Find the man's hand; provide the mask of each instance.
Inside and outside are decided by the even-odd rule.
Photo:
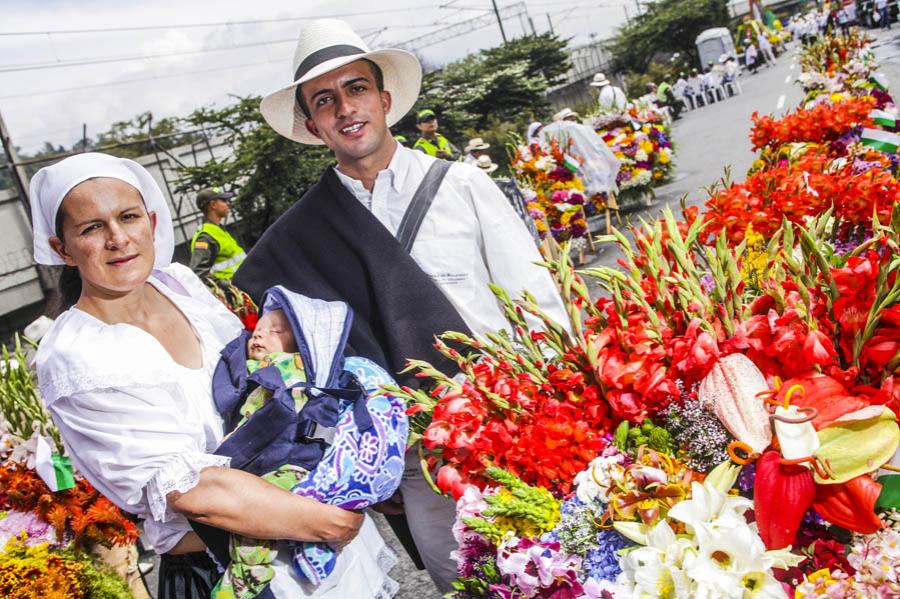
[[[436,155],[437,158],[445,159],[449,159],[450,157],[450,153],[446,151],[442,150],[437,150]]]
[[[373,510],[379,513],[390,516],[396,516],[404,513],[404,503],[401,491],[398,489],[392,497],[382,502],[372,506]]]

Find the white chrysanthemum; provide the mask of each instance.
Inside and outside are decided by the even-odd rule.
[[[594,459],[585,470],[576,475],[574,481],[577,488],[576,495],[583,503],[591,503],[597,500],[607,502],[609,498],[609,491],[614,484],[621,482],[624,478],[624,469],[621,463],[623,458],[620,454],[611,456],[602,456]]]

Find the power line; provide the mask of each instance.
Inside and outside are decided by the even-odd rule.
[[[71,87],[18,94],[13,94],[4,96],[0,96],[0,100],[3,100],[54,94],[93,88],[101,88],[110,86],[155,80],[165,79],[197,74],[257,66],[265,64],[279,64],[275,61],[267,60],[227,66],[193,70],[170,74],[121,80],[98,84],[90,84]]]
[[[140,55],[126,55],[110,57],[96,57],[67,61],[31,63],[23,63],[12,65],[0,66],[0,74],[12,72],[38,70],[120,62],[155,59],[178,56],[190,55],[213,52],[291,42],[297,42],[297,37],[258,42],[251,42],[231,45],[161,53]]]
[[[210,28],[239,25],[292,22],[324,18],[339,18],[357,16],[365,16],[397,12],[407,12],[418,9],[427,8],[441,8],[441,5],[419,5],[413,7],[375,10],[367,11],[296,17],[210,22],[201,23],[135,26],[83,29],[32,31],[17,32],[13,31],[7,32],[0,32],[0,37],[23,36],[65,35],[91,33],[131,32],[170,29],[203,28]]]
[[[96,56],[83,59],[77,59],[66,61],[49,61],[30,63],[20,63],[9,65],[0,65],[0,74],[23,71],[40,70],[121,62],[145,60],[190,55],[252,47],[256,47],[297,41],[296,37],[282,39],[234,44],[230,45],[151,54],[135,55],[124,55],[109,57]],[[424,24],[403,26],[403,28],[419,28],[430,27],[441,24],[438,22]],[[372,33],[379,33],[388,28],[376,28]]]

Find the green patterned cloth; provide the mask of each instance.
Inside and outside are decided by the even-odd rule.
[[[212,599],[251,599],[257,596],[273,578],[274,570],[271,565],[277,554],[276,542],[251,538],[232,533],[230,537],[229,553],[232,561],[211,594]],[[276,352],[259,361],[247,360],[248,371],[252,373],[261,368],[273,365],[277,367],[287,387],[306,381],[306,373],[299,353]],[[263,475],[263,479],[289,491],[297,484],[306,478],[308,471],[296,466],[286,465],[273,472]],[[236,428],[242,426],[252,414],[265,405],[269,398],[268,392],[260,387],[251,392],[240,409],[242,417]],[[294,389],[293,394],[296,410],[300,411],[307,401],[306,393],[301,389]]]

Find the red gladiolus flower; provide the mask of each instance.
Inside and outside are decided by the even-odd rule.
[[[464,494],[466,486],[459,472],[455,469],[447,465],[443,465],[439,470],[437,476],[437,484],[442,490],[451,492],[454,499],[457,500]]]
[[[803,353],[807,363],[810,366],[825,366],[836,361],[837,355],[831,339],[820,330],[812,330],[807,333],[803,346]]]

